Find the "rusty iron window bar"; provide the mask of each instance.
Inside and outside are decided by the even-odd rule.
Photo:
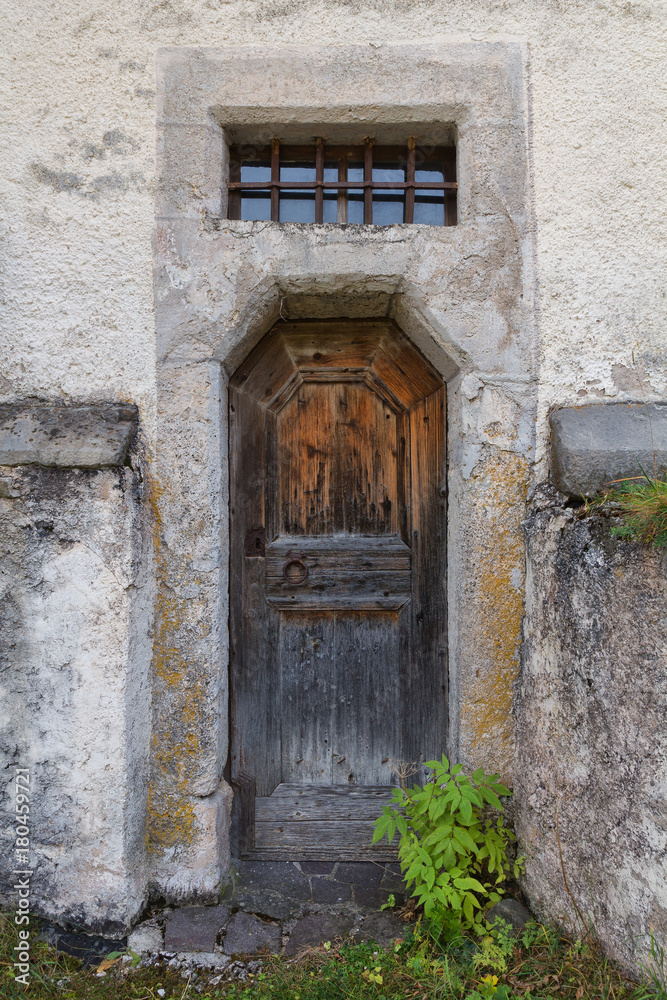
[[[274,221],[353,223],[388,225],[402,223],[416,223],[451,226],[457,223],[455,147],[437,147],[422,145],[412,137],[405,146],[375,146],[368,138],[362,146],[327,146],[321,138],[313,145],[284,145],[274,139],[270,147],[232,146],[230,151],[229,194],[229,218]]]

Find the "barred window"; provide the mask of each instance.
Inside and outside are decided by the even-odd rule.
[[[230,149],[229,196],[229,219],[287,222],[392,225],[406,223],[446,226],[457,225],[456,148],[423,145],[411,138],[405,146],[374,146],[369,138],[360,146],[327,145],[321,138],[312,145],[287,145],[275,140],[268,146],[235,145]]]

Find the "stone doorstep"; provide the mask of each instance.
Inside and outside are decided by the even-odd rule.
[[[229,906],[219,905],[217,906],[197,906],[181,907],[170,912],[167,916],[164,937],[164,949],[169,952],[200,952],[213,953],[218,938],[232,912]]]
[[[138,925],[128,938],[128,948],[144,956],[165,957],[173,967],[226,968],[232,959],[269,953],[293,955],[307,947],[316,947],[327,941],[344,938],[360,941],[374,940],[381,948],[389,947],[391,941],[404,935],[405,927],[395,913],[375,911],[364,914],[347,907],[310,912],[298,917],[279,921],[267,919],[241,909],[233,913],[227,906],[189,906],[176,909],[165,914],[166,932],[163,940],[160,924],[162,915],[158,914]],[[283,950],[284,935],[289,938]],[[181,946],[186,940],[190,943],[188,947]],[[221,944],[215,943],[221,934]]]

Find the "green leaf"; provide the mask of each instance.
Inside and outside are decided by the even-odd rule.
[[[472,805],[468,799],[464,798],[460,804],[459,811],[465,823],[468,824],[471,822],[473,812]]]
[[[376,843],[384,837],[393,821],[391,817],[383,813],[375,822],[374,831],[372,839],[372,844]]]
[[[473,781],[477,784],[482,783],[485,779],[485,773],[482,768],[478,768],[473,772],[472,777]]]
[[[486,786],[480,786],[479,791],[486,801],[491,805],[500,810],[503,808],[501,803],[498,797],[491,789]]]
[[[463,769],[463,765],[458,764],[451,768],[451,772],[452,776],[458,775]]]
[[[470,877],[464,877],[455,879],[455,884],[457,888],[465,890],[473,890],[486,895],[486,891],[484,887],[477,879]]]
[[[492,786],[497,795],[502,796],[511,796],[512,794],[511,790],[509,789],[503,784],[499,782],[494,782]]]
[[[454,840],[455,840],[468,851],[476,852],[476,845],[469,833],[465,828],[458,826],[454,826],[452,833]]]

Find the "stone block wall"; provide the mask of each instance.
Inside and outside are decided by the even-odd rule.
[[[524,887],[538,916],[560,921],[581,937],[585,932],[573,901],[591,924],[606,950],[635,971],[646,956],[651,926],[659,943],[667,936],[667,554],[613,537],[614,519],[597,515],[579,518],[555,491],[539,495],[527,520],[527,582],[522,671],[516,693],[517,757],[515,770],[516,822],[522,851],[527,855]],[[566,891],[563,871],[573,898]]]
[[[64,431],[61,446],[35,456],[34,443],[44,425],[44,415],[30,408],[17,419],[5,421],[2,437],[4,461],[48,460],[50,464],[4,465],[0,470],[0,789],[1,894],[14,899],[12,870],[19,867],[14,856],[14,768],[30,769],[30,819],[31,910],[94,929],[121,933],[140,912],[146,900],[145,828],[148,769],[152,592],[150,536],[136,454],[112,467],[107,448],[90,451],[97,427],[88,408],[83,415],[72,407],[64,417],[79,427]],[[64,455],[68,462],[98,462],[103,467],[87,468],[56,465]],[[33,424],[31,443],[19,432],[26,422]],[[129,435],[125,432],[125,446],[110,459],[123,461]],[[48,407],[51,423],[62,411]]]

